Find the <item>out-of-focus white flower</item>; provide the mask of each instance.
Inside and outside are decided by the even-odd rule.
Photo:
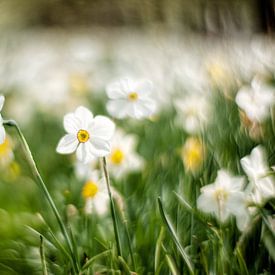
[[[103,179],[101,179],[100,180],[98,171],[94,171],[92,175],[91,175],[89,179],[84,185],[82,189],[82,196],[85,200],[85,213],[88,214],[95,212],[100,215],[104,215],[107,212],[109,203],[108,191]]]
[[[209,103],[205,97],[199,94],[187,96],[183,99],[175,101],[175,105],[177,112],[178,116],[176,119],[176,123],[184,128],[189,134],[194,134],[200,131],[207,122],[209,117],[210,112]]]
[[[218,173],[217,177],[214,183],[208,185],[201,188],[202,194],[198,197],[197,201],[197,205],[200,210],[207,213],[214,213],[221,222],[225,222],[231,214],[235,215],[237,219],[237,225],[241,231],[246,226],[242,222],[242,217],[247,217],[247,210],[245,206],[245,195],[242,191],[245,182],[243,177],[232,176],[228,171],[221,169]]]
[[[112,140],[111,152],[108,158],[108,165],[110,173],[116,178],[120,178],[126,174],[132,171],[136,171],[141,169],[143,165],[143,160],[135,151],[137,140],[136,136],[130,134],[126,134],[121,130],[117,130]]]
[[[5,166],[9,164],[14,160],[14,156],[12,147],[12,143],[9,137],[7,136],[6,136],[4,141],[1,145],[0,143],[0,165],[1,165]]]
[[[70,113],[64,116],[64,127],[67,133],[59,142],[56,149],[58,153],[63,154],[68,154],[72,153],[76,150],[77,159],[82,162],[87,163],[96,157],[102,157],[108,155],[110,152],[110,140],[114,132],[115,126],[113,122],[108,118],[104,116],[99,116],[93,117],[93,114],[86,108],[81,106],[76,109],[75,113]]]
[[[98,160],[99,159],[95,158],[90,161],[86,163],[85,163],[78,161],[77,160],[74,166],[74,170],[76,175],[79,180],[87,180],[92,174],[95,169],[96,171],[97,162],[98,164]]]
[[[250,182],[248,186],[246,191],[251,198],[254,203],[260,204],[264,203],[266,199],[270,198],[275,197],[275,183],[273,175],[269,175],[269,168],[267,163],[265,150],[262,146],[258,146],[252,150],[251,154],[241,159],[241,165],[248,177]]]
[[[107,94],[110,99],[107,105],[107,109],[110,114],[114,117],[121,119],[127,117],[139,119],[143,118],[148,117],[154,113],[156,109],[156,105],[154,101],[151,97],[152,93],[152,84],[149,80],[138,81],[134,81],[130,79],[123,79],[107,86]]]
[[[2,109],[4,104],[5,99],[3,95],[0,95],[0,144],[3,144],[5,140],[6,135],[4,126],[3,125],[3,120],[1,114]]]
[[[270,108],[274,105],[275,101],[275,89],[265,84],[260,80],[256,77],[252,80],[251,87],[246,86],[240,89],[237,94],[236,98],[236,102],[239,107],[245,112],[247,116],[251,121],[262,122],[269,116],[270,112]]]

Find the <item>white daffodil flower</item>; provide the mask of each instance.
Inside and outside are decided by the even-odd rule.
[[[110,114],[114,117],[120,119],[128,117],[139,119],[143,118],[148,117],[154,113],[156,109],[156,105],[155,101],[151,99],[152,91],[152,84],[150,81],[146,80],[136,82],[129,79],[123,79],[107,86],[107,94],[110,100],[107,104],[107,109]]]
[[[250,182],[248,186],[246,191],[251,198],[254,203],[260,204],[264,203],[265,200],[269,198],[275,197],[275,185],[274,176],[270,175],[270,171],[269,167],[267,163],[266,153],[263,147],[259,145],[252,150],[251,154],[241,159],[241,164],[243,169],[248,177]]]
[[[246,86],[240,89],[237,94],[236,98],[236,102],[239,107],[245,112],[248,118],[252,121],[260,123],[267,119],[270,113],[270,108],[274,105],[275,101],[275,89],[263,83],[259,79],[255,77],[252,82],[250,87]]]
[[[82,189],[82,197],[83,197],[85,201],[85,205],[84,210],[86,214],[91,214],[95,212],[99,215],[103,215],[108,211],[109,203],[109,198],[107,188],[103,178],[99,178],[99,173],[98,171],[94,171],[90,176],[88,180],[85,183]]]
[[[235,215],[237,218],[237,224],[240,230],[242,230],[246,224],[241,221],[242,217],[247,217],[247,211],[245,205],[245,195],[242,191],[245,182],[243,177],[232,176],[228,171],[221,169],[218,173],[217,177],[214,183],[208,185],[201,188],[202,194],[198,197],[197,202],[197,207],[202,211],[208,213],[214,213],[221,222],[225,222],[231,214]]]
[[[64,127],[67,133],[59,142],[56,149],[58,153],[63,154],[68,154],[72,153],[76,150],[77,159],[82,162],[87,163],[95,157],[102,157],[108,155],[110,152],[110,140],[114,132],[115,126],[113,122],[108,118],[104,116],[98,116],[94,117],[93,114],[86,108],[81,106],[76,109],[74,113],[70,113],[64,116]]]
[[[137,144],[137,140],[136,136],[130,134],[126,134],[121,130],[117,130],[114,135],[112,141],[111,152],[108,158],[108,167],[111,175],[118,179],[130,172],[140,170],[143,166],[143,159],[136,153],[135,149]]]
[[[0,95],[0,144],[3,144],[5,140],[6,136],[5,129],[3,125],[3,120],[1,114],[2,109],[4,104],[5,99],[3,95]]]
[[[185,131],[191,134],[194,134],[199,132],[207,122],[209,118],[210,113],[209,104],[206,98],[201,95],[198,94],[194,95],[187,96],[183,99],[175,100],[175,105],[177,113],[176,124],[184,128]]]

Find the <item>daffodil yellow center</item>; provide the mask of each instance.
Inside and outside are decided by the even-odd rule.
[[[131,101],[136,101],[138,98],[138,94],[136,92],[132,92],[128,94],[128,99]]]
[[[95,196],[98,192],[98,187],[96,183],[92,181],[87,181],[89,182],[86,182],[82,190],[82,195],[84,199],[86,199],[95,197]]]
[[[4,141],[4,143],[0,145],[0,156],[6,157],[4,156],[6,156],[10,153],[11,149],[10,143],[8,139],[6,138]]]
[[[88,141],[89,139],[89,134],[86,130],[80,129],[82,130],[79,130],[77,134],[77,138],[80,143],[84,143]]]
[[[228,196],[228,192],[225,190],[220,188],[218,189],[214,192],[214,195],[217,201],[220,202],[225,202],[227,200]]]
[[[117,148],[118,149],[114,149],[111,154],[110,159],[113,164],[117,165],[121,164],[125,157],[124,153],[121,149]]]

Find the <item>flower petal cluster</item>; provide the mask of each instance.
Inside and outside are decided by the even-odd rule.
[[[240,230],[243,230],[249,220],[249,216],[246,207],[245,194],[242,190],[245,182],[243,177],[235,176],[231,175],[228,171],[222,169],[218,171],[216,180],[211,184],[205,186],[201,188],[201,194],[197,200],[197,207],[202,211],[208,213],[214,213],[217,218],[222,222],[226,222],[231,214],[235,215],[237,220],[237,225]]]
[[[82,197],[84,198],[85,202],[84,212],[87,214],[97,213],[99,215],[104,215],[108,210],[109,202],[109,198],[107,188],[105,182],[104,184],[104,179],[99,177],[99,172],[95,170],[87,179],[82,189]]]
[[[76,150],[76,155],[78,160],[84,163],[87,163],[96,157],[102,157],[108,155],[110,152],[110,141],[114,132],[115,126],[113,122],[108,118],[104,116],[98,116],[94,117],[92,113],[86,108],[81,106],[76,109],[74,113],[70,113],[64,116],[64,127],[67,133],[59,142],[56,149],[58,153],[63,154],[68,154],[72,153]]]
[[[5,99],[3,95],[0,95],[0,144],[3,144],[5,140],[6,135],[5,130],[3,124],[3,120],[1,114],[2,109],[4,104]]]
[[[185,131],[190,134],[195,134],[201,131],[204,125],[206,125],[209,118],[210,112],[210,108],[208,100],[203,96],[198,94],[194,95],[186,96],[185,98],[175,101],[175,105],[177,114],[176,124],[184,128]]]
[[[112,176],[118,179],[130,172],[139,170],[143,167],[144,161],[135,151],[137,143],[137,139],[135,135],[129,134],[124,133],[122,130],[118,129],[115,133],[112,141],[111,152],[108,158],[108,167],[110,172]]]
[[[251,198],[254,203],[259,204],[263,204],[267,199],[275,197],[275,185],[274,176],[270,175],[270,171],[269,167],[267,163],[266,153],[263,147],[259,145],[252,150],[251,154],[241,159],[241,164],[243,169],[247,175],[249,180],[249,184],[246,191]]]
[[[236,102],[239,107],[245,112],[247,116],[251,121],[260,123],[266,120],[270,113],[270,109],[275,103],[275,92],[274,88],[270,87],[257,78],[255,77],[252,82],[250,87],[246,86],[240,89],[237,94],[236,98]]]
[[[114,117],[121,119],[128,117],[139,119],[148,117],[154,113],[156,109],[156,104],[152,97],[152,82],[147,80],[135,81],[128,79],[122,79],[116,82],[112,83],[107,86],[107,94],[110,99],[107,104],[107,109],[110,114]]]

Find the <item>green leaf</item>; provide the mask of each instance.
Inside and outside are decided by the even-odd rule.
[[[168,230],[168,232],[169,232],[181,255],[189,270],[191,274],[194,274],[193,264],[189,256],[184,249],[181,244],[179,240],[175,230],[173,226],[167,217],[164,210],[160,196],[158,199],[158,203],[160,212],[162,219]]]
[[[167,254],[166,253],[165,257],[168,265],[173,275],[180,275],[180,272],[179,272],[174,260],[171,255]]]
[[[86,262],[82,268],[82,271],[86,270],[88,268],[97,260],[103,257],[105,257],[109,255],[110,253],[111,255],[111,250],[108,250],[103,252],[99,254],[98,254],[95,256],[91,258]]]
[[[164,238],[164,228],[162,225],[159,236],[157,240],[155,251],[155,255],[154,268],[155,274],[157,270],[160,262],[160,258],[161,248],[162,242]]]
[[[40,254],[42,266],[42,274],[44,275],[48,275],[47,269],[45,256],[44,249],[44,240],[41,234],[40,236]]]

